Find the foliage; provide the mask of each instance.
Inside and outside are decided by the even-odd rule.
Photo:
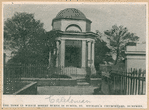
[[[22,13],[15,13],[13,17],[12,18],[8,18],[4,23],[4,49],[8,49],[11,51],[12,51],[13,56],[9,62],[16,63],[28,64],[33,63],[45,63],[45,62],[47,63],[48,54],[46,51],[46,47],[45,43],[47,42],[46,38],[46,34],[44,29],[43,28],[43,23],[40,22],[40,20],[35,20],[34,18],[34,14],[29,14],[24,12]],[[44,53],[46,52],[47,54]]]
[[[116,59],[114,64],[116,65],[118,61],[122,60],[124,57],[124,53],[126,46],[129,42],[134,42],[138,41],[139,37],[137,36],[133,33],[128,32],[128,29],[126,27],[114,25],[111,30],[106,30],[104,33],[107,35],[110,42],[110,45],[112,49],[112,53],[115,54],[116,54]]]
[[[106,42],[101,39],[100,34],[99,37],[96,38],[95,43],[95,66],[97,71],[99,68],[99,64],[103,64],[113,62],[113,59],[111,55],[111,51],[108,47]]]
[[[51,54],[51,61],[49,62],[51,62],[50,66],[53,67],[56,65],[57,51],[56,41],[56,37],[60,37],[60,31],[58,30],[52,30],[46,33],[46,41],[47,51],[51,53],[48,54]]]
[[[8,48],[13,49],[11,48],[19,49],[26,48],[26,46],[30,46],[30,44],[35,43],[36,43],[37,38],[41,36],[44,32],[45,30],[43,28],[43,23],[40,22],[40,20],[36,20],[35,21],[34,16],[33,14],[29,14],[24,12],[22,13],[15,13],[13,17],[10,19],[9,17],[4,23],[4,40],[5,44],[8,44],[4,46],[6,47],[4,48]],[[8,41],[9,43],[9,44],[7,43]]]

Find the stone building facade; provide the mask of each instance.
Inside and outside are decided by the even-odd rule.
[[[132,69],[130,68],[135,69],[133,68],[138,69],[146,70],[146,47],[145,46],[147,45],[143,44],[138,44],[135,46],[127,46],[125,54],[126,54],[125,66],[127,69],[128,70]]]
[[[96,33],[91,32],[91,20],[87,19],[85,15],[80,11],[78,9],[72,8],[68,8],[59,12],[56,17],[52,20],[52,29],[55,30],[59,30],[59,34],[60,36],[56,38],[57,54],[58,57],[56,59],[56,67],[61,67],[66,68],[71,67],[83,69],[86,71],[87,66],[88,67],[91,69],[91,73],[93,74],[97,73],[96,72],[94,65],[94,49]],[[76,73],[79,74],[86,74],[85,72],[84,73]]]

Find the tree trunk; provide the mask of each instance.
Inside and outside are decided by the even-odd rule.
[[[49,53],[49,68],[51,65],[51,50]]]
[[[114,65],[116,65],[118,61],[119,56],[119,52],[120,42],[120,37],[122,36],[116,36],[118,37],[117,44],[117,48],[116,55],[117,53],[116,58]]]
[[[119,46],[117,49],[116,55],[117,53],[116,58],[114,65],[116,65],[118,61],[119,55]]]
[[[116,59],[114,65],[116,65],[118,60],[118,55],[117,53]]]

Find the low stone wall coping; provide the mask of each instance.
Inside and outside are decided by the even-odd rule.
[[[90,80],[101,80],[103,78],[90,78]]]
[[[39,80],[74,80],[76,79],[66,78],[21,78],[21,80],[30,80],[34,81]]]
[[[19,93],[24,90],[37,83],[38,82],[31,82],[31,83],[27,85],[21,89],[14,93],[13,94],[13,95],[17,95]]]
[[[41,78],[21,78],[21,80],[39,80]]]

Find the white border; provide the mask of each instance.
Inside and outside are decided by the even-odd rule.
[[[140,104],[144,107],[142,108],[147,108],[147,91],[148,83],[146,85],[146,95],[139,96],[139,95],[130,96],[130,95],[110,95],[73,95],[71,96],[74,100],[79,99],[83,99],[92,101],[92,104],[89,105],[95,105],[99,104],[104,105],[122,105],[120,104],[126,105],[130,104],[134,105],[138,105]],[[2,30],[3,28],[3,5],[6,4],[42,4],[78,4],[92,4],[96,5],[103,4],[145,4],[146,6],[146,42],[146,73],[147,77],[146,78],[146,82],[148,82],[148,79],[147,81],[148,75],[148,39],[148,3],[146,2],[127,2],[114,2],[106,3],[108,2],[103,3],[81,2],[77,3],[77,2],[41,2],[24,2],[20,1],[22,2],[2,2]],[[2,107],[4,103],[13,104],[50,104],[48,100],[44,98],[50,97],[49,96],[51,95],[20,95],[22,96],[16,95],[18,96],[10,95],[3,95],[2,93]],[[60,95],[59,96],[55,95],[54,97],[64,97]],[[66,98],[70,96],[68,95],[64,95]],[[84,104],[82,104],[84,109],[85,108],[86,108]],[[67,104],[71,105],[68,103],[60,103],[63,104]],[[2,38],[2,45],[3,43],[3,36]],[[3,54],[2,56],[2,62],[3,60]],[[3,30],[2,32],[2,37],[3,35]],[[2,73],[2,78],[3,78],[3,74]],[[3,79],[2,80],[2,84],[3,84]],[[3,86],[2,85],[2,90],[3,90]],[[101,108],[105,108],[107,107],[103,107]],[[3,68],[2,71],[4,71]],[[57,104],[59,103],[54,103]],[[93,108],[95,107],[90,107]],[[3,50],[2,51],[3,53]]]
[[[144,4],[148,5],[148,2],[101,2],[103,3],[99,2],[68,2],[70,1],[66,2],[31,2],[22,1],[18,2],[4,2],[1,4],[13,4],[11,3],[16,4],[92,4],[96,5],[103,4],[114,4],[112,5],[119,4]]]

